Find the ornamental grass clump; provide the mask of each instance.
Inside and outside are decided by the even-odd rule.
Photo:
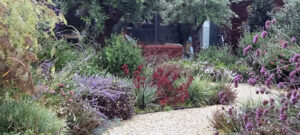
[[[196,76],[191,84],[188,89],[190,98],[188,101],[192,103],[193,105],[198,106],[207,105],[211,104],[209,102],[210,98],[212,98],[215,93],[216,93],[214,87],[210,84],[209,79],[204,79],[199,76]]]
[[[195,106],[215,105],[218,104],[229,104],[235,101],[237,92],[232,89],[230,84],[226,84],[227,81],[223,79],[219,82],[216,83],[218,84],[213,84],[209,81],[212,79],[208,78],[203,78],[199,76],[196,76],[189,87],[188,88],[190,98],[189,98],[188,102],[192,103]]]
[[[99,113],[106,117],[110,119],[115,118],[120,118],[127,119],[131,117],[133,113],[134,107],[135,96],[134,91],[134,85],[126,80],[121,79],[116,77],[110,77],[106,78],[102,76],[93,76],[89,77],[77,76],[74,79],[78,86],[75,95],[79,100],[83,99],[90,103],[91,106],[98,109]]]
[[[3,133],[9,132],[10,133],[19,133],[23,134],[27,132],[31,132],[31,134],[65,134],[67,130],[66,129],[66,123],[64,120],[57,117],[55,112],[52,111],[38,104],[33,101],[28,100],[24,100],[18,101],[13,100],[11,101],[7,101],[0,106],[0,134]]]

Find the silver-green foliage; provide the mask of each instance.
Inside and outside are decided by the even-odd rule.
[[[209,104],[209,100],[217,93],[216,90],[212,84],[211,86],[209,79],[206,78],[202,78],[198,76],[196,76],[188,89],[190,97],[191,104],[192,103],[198,105],[205,105]]]
[[[273,15],[274,19],[275,17],[277,21],[276,26],[281,29],[281,32],[277,34],[284,36],[285,35],[292,37],[293,36],[297,38],[299,38],[300,36],[300,13],[300,0],[284,0],[285,4],[283,8],[278,12]],[[300,43],[299,40],[297,40],[297,43]]]
[[[156,98],[156,94],[157,88],[155,87],[146,87],[144,88],[143,88],[138,91],[136,91],[137,99],[137,105],[140,107],[144,107],[151,108],[151,105],[153,105],[152,102],[153,104],[153,100],[154,102]]]
[[[9,132],[20,133],[22,134],[31,131],[35,134],[64,134],[66,130],[65,128],[66,124],[64,120],[59,119],[56,115],[56,113],[32,101],[17,101],[11,100],[13,101],[8,101],[1,105],[0,108],[0,134],[2,133]]]
[[[233,17],[234,13],[233,12],[230,8],[230,4],[231,4],[230,0],[172,0],[174,1],[166,0],[161,0],[161,3],[165,5],[166,7],[164,11],[162,13],[163,18],[166,18],[166,21],[171,22],[177,21],[181,23],[190,24],[197,27],[201,26],[204,21],[208,19],[212,21],[217,24],[226,24],[230,25],[230,18]]]

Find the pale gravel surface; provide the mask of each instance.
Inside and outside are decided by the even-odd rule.
[[[179,110],[175,110],[167,112],[162,112],[152,113],[141,115],[135,115],[132,119],[128,120],[122,122],[120,126],[109,129],[104,135],[210,135],[214,133],[213,129],[210,126],[208,119],[212,114],[215,110],[221,109],[221,105],[216,105],[212,106],[191,109]],[[258,88],[252,87],[246,84],[240,84],[237,90],[238,93],[237,102],[235,105],[237,105],[241,102],[245,102],[248,98],[253,98],[257,99],[266,97],[266,95],[262,96],[263,95],[256,95],[255,92]]]

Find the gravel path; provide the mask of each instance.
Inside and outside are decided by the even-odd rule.
[[[216,106],[211,106],[199,108],[179,110],[175,110],[167,112],[160,112],[134,116],[132,119],[121,122],[121,126],[110,128],[104,135],[209,135],[213,134],[213,130],[210,126],[209,122],[207,118],[211,117],[212,113],[213,112],[219,109],[221,109],[221,105],[214,105]],[[256,95],[255,92],[258,89],[245,84],[241,84],[237,90],[238,93],[237,98],[237,102],[245,102],[247,99],[252,98],[257,99],[266,97],[268,95]],[[236,106],[239,103],[235,103]]]

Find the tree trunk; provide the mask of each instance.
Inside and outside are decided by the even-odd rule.
[[[98,42],[101,46],[101,49],[102,48],[106,46],[105,41],[106,39],[110,38],[110,37],[112,33],[113,28],[119,21],[123,15],[119,13],[113,12],[115,13],[110,13],[109,17],[110,18],[106,20],[104,24],[104,29],[102,33],[98,36],[97,40]],[[100,49],[100,48],[97,48],[97,50]]]
[[[191,30],[192,42],[192,44],[194,51],[195,54],[199,52],[201,48],[200,43],[200,39],[198,35],[198,30],[199,32],[200,27],[194,28],[192,26]]]

